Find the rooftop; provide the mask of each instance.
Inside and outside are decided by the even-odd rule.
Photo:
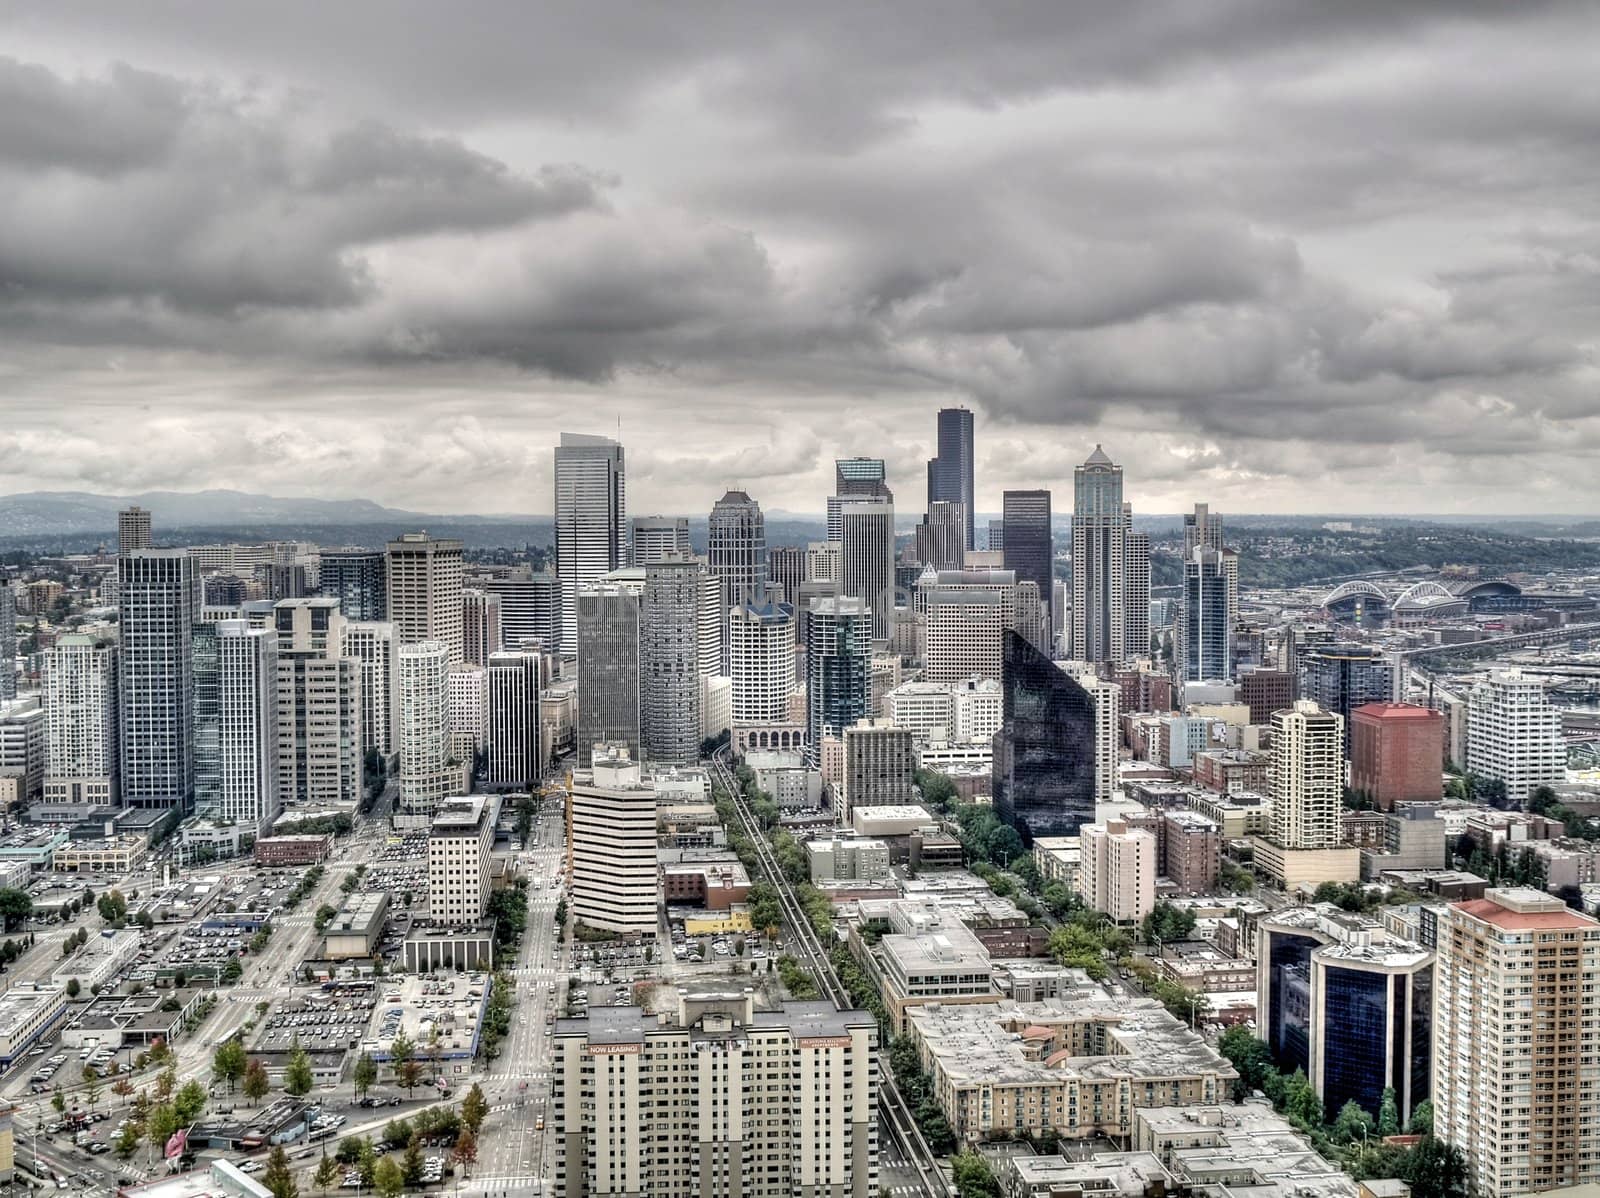
[[[1593,918],[1571,910],[1560,899],[1541,891],[1524,888],[1491,889],[1484,898],[1452,904],[1453,909],[1471,917],[1507,930],[1586,929],[1600,928],[1600,923]]]

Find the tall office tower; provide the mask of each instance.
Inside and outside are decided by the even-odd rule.
[[[1151,656],[1152,641],[1149,617],[1151,576],[1149,534],[1131,532],[1131,505],[1124,504],[1125,518],[1130,528],[1125,540],[1124,559],[1124,661],[1130,661]]]
[[[643,567],[670,554],[692,555],[688,518],[651,515],[634,517],[631,523],[631,551],[630,564],[634,567]]]
[[[1354,709],[1365,704],[1390,701],[1393,697],[1394,663],[1376,649],[1360,645],[1332,644],[1302,651],[1297,654],[1298,676],[1298,698],[1313,701],[1326,711],[1340,716],[1345,723],[1345,738],[1340,745],[1342,750],[1348,749],[1349,721]]]
[[[924,680],[950,684],[972,677],[999,679],[1003,670],[1005,632],[1016,628],[1016,576],[1012,570],[971,570],[926,572],[918,584],[916,602],[925,615],[924,653]]]
[[[47,769],[43,793],[50,804],[110,805],[118,798],[117,655],[115,643],[96,640],[84,634],[70,633],[59,636],[45,658],[43,693],[47,724]]]
[[[1033,581],[1037,585],[1041,601],[1047,603],[1051,594],[1054,555],[1051,515],[1051,492],[1047,490],[1008,490],[1003,492],[1003,517],[1006,531],[1003,549],[1004,568],[1014,571],[1018,581]]]
[[[986,548],[990,553],[998,552],[1003,553],[1005,542],[1005,526],[1003,518],[993,518],[988,521],[986,526],[985,541]]]
[[[447,680],[447,700],[452,743],[456,746],[461,757],[476,753],[484,744],[487,734],[488,686],[487,672],[484,667],[464,663],[450,668]]]
[[[1183,515],[1183,553],[1185,561],[1192,560],[1194,549],[1202,547],[1220,551],[1224,548],[1222,515],[1210,513],[1208,504],[1196,503],[1193,512]]]
[[[810,582],[828,582],[841,583],[843,578],[842,551],[842,544],[835,540],[809,543],[806,550],[806,568],[805,581]]]
[[[1002,676],[1003,722],[993,741],[993,790],[995,809],[1001,819],[1027,837],[1077,835],[1081,826],[1095,821],[1098,732],[1094,699],[1087,690],[1016,632],[1005,633]]]
[[[975,508],[974,469],[975,459],[972,411],[964,408],[948,408],[939,410],[937,418],[937,454],[928,462],[927,489],[928,509],[931,516],[935,503],[946,502],[960,505],[964,529],[963,549],[974,549],[974,514]]]
[[[310,595],[314,592],[308,568],[304,563],[295,562],[289,563],[269,562],[257,567],[257,577],[264,585],[268,597],[274,601],[286,598],[298,598]]]
[[[796,603],[799,588],[806,578],[806,549],[796,546],[776,546],[769,549],[767,555],[767,568],[769,584],[779,587],[778,601],[792,606]]]
[[[284,599],[273,606],[273,627],[276,633],[276,734],[279,801],[287,806],[323,807],[359,803],[362,796],[362,661],[346,654],[346,620],[335,597]]]
[[[625,746],[631,759],[639,759],[641,740],[640,680],[641,602],[642,582],[601,582],[588,584],[578,592],[573,627],[576,635],[578,718],[577,741],[579,766],[588,766],[596,743],[617,743]]]
[[[515,650],[534,639],[540,640],[548,653],[558,651],[562,642],[560,579],[549,573],[535,573],[527,577],[486,579],[477,584],[480,589],[498,596],[500,601],[501,640],[504,647]]]
[[[449,648],[440,642],[428,641],[401,645],[398,652],[399,728],[399,814],[413,827],[429,822],[439,803],[458,788],[463,771],[451,765],[448,699]]]
[[[914,797],[913,783],[916,766],[912,732],[888,720],[864,719],[845,729],[843,734],[844,766],[840,812],[841,819],[847,823],[856,809],[874,806],[896,806],[910,803]]]
[[[17,677],[16,596],[8,577],[0,577],[0,702],[16,698],[17,692]]]
[[[278,742],[275,735],[278,690],[276,674],[275,633],[268,629],[255,629],[241,619],[196,625],[193,631],[195,806],[197,814],[225,823],[234,823],[254,835],[262,835],[280,811]]]
[[[445,645],[450,665],[461,662],[463,649],[462,544],[459,540],[430,538],[426,532],[406,534],[388,544],[386,583],[389,622],[393,624],[401,645],[431,641]]]
[[[703,676],[718,676],[728,674],[727,618],[728,608],[725,593],[725,579],[711,573],[697,563],[698,604],[697,609],[697,656],[699,673]]]
[[[552,1193],[567,1195],[699,1195],[705,1198],[866,1198],[877,1193],[877,1025],[866,1011],[837,1011],[827,1002],[789,1002],[775,1012],[757,1012],[751,994],[734,992],[712,997],[681,997],[675,1021],[659,1020],[638,1006],[605,1011],[557,1023],[551,1100],[555,1179]],[[627,1120],[608,1114],[634,1111]]]
[[[338,599],[341,612],[348,621],[383,621],[387,619],[387,556],[382,550],[342,549],[321,551],[318,569],[318,592],[323,596]]]
[[[769,603],[759,606],[735,606],[730,613],[730,662],[732,721],[736,727],[787,722],[789,700],[795,687],[794,612],[788,605]]]
[[[1379,811],[1392,811],[1396,803],[1441,800],[1445,721],[1441,712],[1422,706],[1386,703],[1364,705],[1355,709],[1351,717],[1350,787],[1369,798]]]
[[[807,689],[807,765],[820,766],[820,750],[823,736],[840,737],[846,728],[867,716],[871,693],[872,613],[867,604],[856,597],[842,596],[814,600],[809,608],[806,647]]]
[[[959,569],[964,565],[968,525],[961,504],[941,500],[931,503],[923,520],[915,529],[913,549],[918,563],[936,570]]]
[[[894,582],[894,510],[892,504],[876,502],[851,502],[841,512],[841,581],[844,594],[865,600],[872,612],[872,637],[880,640],[888,638],[895,603]]]
[[[726,603],[730,606],[761,603],[766,599],[767,565],[764,518],[759,504],[744,491],[730,490],[712,508],[708,523],[708,562],[710,571],[724,579]]]
[[[398,643],[392,623],[384,622],[349,622],[344,627],[343,655],[357,660],[360,664],[360,685],[361,707],[360,721],[362,754],[376,752],[388,763],[399,750],[398,735],[399,726]]]
[[[540,655],[533,652],[501,651],[490,655],[487,669],[488,697],[485,785],[490,788],[535,789],[543,773],[541,746],[539,700],[540,686]]]
[[[883,460],[874,458],[837,459],[835,493],[826,500],[828,541],[842,541],[842,509],[850,503],[861,502],[893,504],[893,494],[886,482],[886,468]]]
[[[1080,828],[1080,864],[1077,893],[1092,910],[1102,912],[1118,923],[1138,923],[1156,906],[1155,884],[1158,871],[1156,835],[1141,828],[1130,829],[1123,820],[1110,820],[1103,824],[1089,824]]]
[[[1537,786],[1563,783],[1566,759],[1560,714],[1551,704],[1542,682],[1536,677],[1524,675],[1520,669],[1494,670],[1468,692],[1467,770],[1505,783],[1508,798],[1520,802]]]
[[[620,746],[604,745],[594,753],[592,767],[572,772],[570,804],[570,847],[573,914],[579,924],[637,937],[653,937],[657,925],[658,901],[655,786],[641,778],[640,766]]]
[[[476,795],[451,797],[439,806],[428,828],[427,851],[429,887],[428,920],[437,927],[479,923],[488,913],[493,874],[492,851],[500,800],[493,796]]]
[[[503,648],[501,599],[497,592],[478,589],[463,589],[463,662],[485,667],[490,655]]]
[[[1118,683],[1088,674],[1081,674],[1076,677],[1077,684],[1090,696],[1094,711],[1094,759],[1095,797],[1097,802],[1112,802],[1117,797],[1121,737],[1120,714],[1121,689]]]
[[[1291,708],[1272,715],[1273,730],[1270,773],[1273,840],[1284,849],[1319,849],[1339,847],[1343,840],[1341,816],[1342,806],[1344,719],[1324,710],[1311,700],[1299,700]]]
[[[620,443],[601,436],[562,433],[560,444],[554,449],[554,510],[557,566],[562,598],[562,653],[569,655],[577,652],[576,612],[579,589],[628,563],[625,464],[624,448]]]
[[[1451,904],[1438,927],[1437,997],[1434,1007],[1434,1135],[1461,1150],[1467,1162],[1473,1194],[1509,1196],[1600,1182],[1600,1086],[1591,1063],[1595,1028],[1600,1025],[1600,923],[1567,907],[1560,898],[1532,889],[1490,889],[1482,899]]]
[[[1228,588],[1220,551],[1206,546],[1197,546],[1183,564],[1183,596],[1178,619],[1176,653],[1179,677],[1185,681],[1224,681],[1232,678],[1232,627],[1228,620]]]
[[[1122,499],[1123,473],[1098,445],[1088,459],[1075,470],[1072,566],[1073,596],[1072,658],[1090,662],[1120,662],[1127,656],[1125,651],[1127,518]]]
[[[150,549],[152,545],[151,536],[151,512],[135,505],[118,512],[118,556],[126,557],[136,551]]]
[[[194,561],[182,549],[138,549],[118,558],[119,674],[118,678],[120,782],[123,803],[136,808],[176,808],[186,813],[191,807],[194,793],[192,631],[200,615],[202,586]]]
[[[1053,653],[1053,639],[1050,634],[1049,615],[1035,584],[1030,580],[1018,582],[1016,586],[1016,619],[1014,628],[1028,639],[1037,648],[1048,656]]]
[[[639,735],[643,758],[651,761],[685,763],[696,760],[701,739],[701,675],[699,667],[700,563],[680,555],[645,566],[645,580],[639,607],[638,658]]]
[[[1265,725],[1269,723],[1274,712],[1289,707],[1295,699],[1295,675],[1287,671],[1261,668],[1243,672],[1239,681],[1239,701],[1250,706],[1250,724]]]

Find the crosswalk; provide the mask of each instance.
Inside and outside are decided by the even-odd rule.
[[[479,1177],[475,1176],[461,1182],[459,1189],[463,1192],[485,1192],[496,1193],[508,1190],[533,1189],[542,1185],[544,1180],[536,1175],[520,1174],[514,1175]]]

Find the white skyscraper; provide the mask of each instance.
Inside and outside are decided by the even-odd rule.
[[[115,643],[96,640],[84,634],[66,634],[58,638],[45,660],[43,687],[47,722],[48,762],[44,790],[47,803],[102,805],[114,803],[118,794],[117,703],[117,653]]]
[[[732,720],[736,727],[788,722],[789,701],[795,686],[794,612],[787,604],[767,604],[758,607],[739,606],[732,609],[730,619],[730,668],[732,683]]]
[[[656,799],[654,787],[641,779],[640,766],[625,755],[606,751],[595,754],[592,769],[574,771],[571,789],[571,842],[573,914],[580,924],[634,936],[653,936],[657,925],[658,892],[656,850]]]
[[[194,706],[192,634],[202,606],[201,581],[193,560],[182,549],[141,549],[118,558],[119,674],[118,686],[121,800],[132,807],[191,809],[194,795]]]
[[[1074,485],[1071,654],[1074,659],[1091,662],[1123,662],[1149,654],[1149,545],[1147,535],[1131,533],[1132,507],[1123,502],[1123,471],[1099,446],[1075,472]]]
[[[195,812],[220,822],[237,824],[253,835],[260,835],[277,816],[280,808],[278,744],[274,734],[277,723],[276,632],[265,628],[253,628],[245,620],[228,620],[197,626],[194,631]]]
[[[448,692],[448,648],[440,642],[427,641],[400,647],[398,660],[399,704],[400,814],[414,827],[426,826],[440,801],[454,791],[460,782],[461,770],[451,767]]]
[[[450,669],[447,681],[450,730],[457,743],[470,742],[473,753],[484,744],[487,732],[488,684],[487,670],[482,666],[463,664]]]
[[[1471,772],[1504,781],[1509,799],[1522,800],[1536,787],[1564,782],[1566,760],[1560,713],[1552,706],[1541,681],[1516,669],[1494,671],[1473,686],[1468,695],[1467,767]]]
[[[554,506],[557,565],[562,597],[562,653],[571,655],[577,652],[576,610],[578,589],[627,564],[628,556],[624,448],[618,443],[602,436],[562,433],[560,443],[554,450]]]
[[[670,554],[692,555],[688,518],[652,515],[634,517],[631,523],[629,565],[641,568]]]
[[[387,586],[389,618],[402,645],[430,640],[445,644],[451,664],[463,660],[462,542],[454,539],[435,539],[423,532],[406,534],[387,545]]]
[[[530,652],[501,651],[490,655],[487,672],[488,698],[485,784],[489,787],[520,788],[536,786],[542,773],[539,709],[539,654]]]
[[[975,569],[969,570],[925,571],[917,586],[916,605],[923,610],[925,621],[924,646],[924,679],[929,682],[954,683],[973,677],[999,680],[1001,674],[1004,635],[1007,630],[1019,630],[1017,615],[1017,585],[1014,571],[999,569]]]
[[[1291,708],[1274,713],[1270,774],[1270,787],[1273,804],[1273,840],[1283,849],[1330,849],[1343,844],[1342,803],[1344,771],[1343,718],[1321,709],[1314,701],[1300,700]]]
[[[361,687],[363,662],[347,654],[346,621],[336,597],[281,599],[272,610],[278,656],[275,675],[278,799],[283,805],[317,808],[358,803],[362,794],[363,760]]]
[[[361,662],[361,720],[362,754],[375,751],[388,761],[398,752],[398,643],[392,622],[348,622],[344,628],[344,654]]]
[[[1109,802],[1116,799],[1119,775],[1121,729],[1120,724],[1121,689],[1116,683],[1088,674],[1079,674],[1075,680],[1092,696],[1094,711],[1095,760],[1095,798],[1097,802]]]
[[[872,616],[872,637],[879,640],[887,639],[895,605],[894,536],[894,508],[892,502],[874,501],[846,502],[841,511],[841,541],[842,587],[845,595],[862,599],[869,606]]]

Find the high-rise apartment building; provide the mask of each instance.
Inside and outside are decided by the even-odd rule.
[[[152,549],[151,530],[151,512],[136,505],[118,512],[118,555],[124,558],[136,551]]]
[[[1273,801],[1273,840],[1285,849],[1330,849],[1342,844],[1343,719],[1306,699],[1272,717],[1271,794]]]
[[[557,572],[560,580],[562,604],[562,652],[569,655],[577,653],[577,610],[579,589],[626,565],[628,558],[625,454],[621,444],[603,436],[562,433],[560,443],[554,450],[554,502]]]
[[[280,810],[278,744],[274,733],[277,722],[276,635],[272,630],[253,628],[243,619],[199,624],[193,630],[195,809],[198,814],[220,822],[237,824],[252,836],[262,835]]]
[[[864,719],[843,730],[844,774],[840,790],[842,819],[848,821],[853,811],[861,807],[905,805],[912,801],[916,762],[912,732],[886,719]]]
[[[0,703],[17,697],[17,674],[16,595],[8,577],[0,576]]]
[[[1563,783],[1566,759],[1560,714],[1552,705],[1541,681],[1517,669],[1495,670],[1474,685],[1467,695],[1467,770],[1505,783],[1508,798],[1520,802],[1537,786]]]
[[[479,923],[488,912],[492,881],[492,852],[499,801],[495,796],[476,795],[450,798],[440,804],[429,825],[427,846],[429,886],[428,920],[436,926],[455,926]]]
[[[346,620],[335,597],[283,599],[273,609],[277,657],[275,676],[278,795],[282,805],[319,808],[358,803],[362,797],[363,753],[361,685],[363,662],[346,654]]]
[[[1049,603],[1053,578],[1053,540],[1050,490],[1005,490],[1002,497],[1005,538],[1002,553],[1005,568],[1014,572],[1018,581],[1032,581],[1037,585],[1042,605]]]
[[[807,764],[819,766],[823,736],[836,737],[868,714],[871,690],[872,623],[871,609],[859,598],[845,596],[815,600],[809,607],[806,644],[807,684]]]
[[[620,743],[636,761],[641,749],[640,675],[642,571],[632,571],[641,577],[591,583],[577,593],[574,617],[575,645],[578,673],[578,721],[577,742],[579,765],[588,765],[596,742]]]
[[[924,573],[917,586],[916,604],[925,616],[923,660],[925,681],[953,684],[971,677],[998,679],[1002,672],[1005,632],[1018,629],[1016,576],[1012,570],[974,569]]]
[[[968,527],[961,504],[941,500],[932,502],[923,520],[915,529],[913,548],[915,558],[923,566],[937,571],[959,569],[965,564],[966,542]]]
[[[360,718],[362,754],[377,752],[388,764],[398,752],[399,707],[398,670],[398,644],[393,625],[386,621],[348,622],[344,628],[343,654],[360,662],[361,713]]]
[[[497,592],[472,588],[463,590],[463,661],[468,664],[486,666],[489,656],[503,648],[501,600]]]
[[[1121,687],[1116,682],[1085,673],[1075,677],[1078,684],[1091,698],[1094,713],[1093,734],[1095,796],[1096,802],[1110,802],[1116,799],[1119,775],[1121,732],[1120,717]]]
[[[887,639],[895,606],[894,567],[895,538],[893,504],[886,502],[848,502],[841,511],[841,582],[844,594],[861,599],[866,602],[872,614],[872,634],[875,639]]]
[[[387,555],[383,551],[359,549],[323,550],[319,555],[318,576],[318,592],[323,596],[337,598],[342,614],[350,621],[383,621],[387,619]]]
[[[1148,535],[1131,533],[1131,506],[1123,502],[1123,472],[1099,446],[1074,473],[1072,657],[1087,662],[1121,662],[1149,655],[1149,558]]]
[[[46,715],[47,767],[43,794],[48,803],[89,806],[110,805],[118,800],[117,645],[75,632],[59,636],[46,656],[42,688]]]
[[[760,606],[735,606],[730,613],[730,665],[732,720],[734,725],[747,727],[787,722],[789,702],[795,688],[794,611],[787,604],[768,603]]]
[[[118,682],[120,778],[122,800],[131,807],[191,809],[194,792],[194,707],[192,631],[200,615],[202,587],[194,561],[182,549],[135,549],[118,558],[119,670]]]
[[[388,544],[386,584],[389,622],[393,624],[402,645],[431,641],[445,645],[450,665],[461,662],[463,649],[462,544],[459,540],[431,538],[424,532],[406,534]]]
[[[447,698],[452,744],[463,761],[483,748],[487,735],[488,703],[488,677],[484,667],[464,663],[450,668],[447,683]]]
[[[930,518],[937,502],[960,504],[964,531],[963,549],[975,548],[974,533],[975,495],[974,478],[975,455],[973,417],[971,410],[957,407],[940,410],[937,417],[936,456],[928,461],[927,499]]]
[[[757,1011],[749,992],[680,997],[676,1019],[660,1020],[639,1007],[592,1008],[588,1017],[556,1022],[551,1107],[555,1149],[555,1194],[577,1195],[696,1195],[700,1198],[870,1198],[877,1194],[877,1024],[866,1011],[836,1011],[829,1002],[789,1002],[776,1011]]]
[[[533,652],[502,651],[490,655],[487,670],[487,728],[485,785],[490,788],[534,789],[543,774],[541,747],[539,699],[540,689],[540,656]]]
[[[1177,624],[1176,653],[1180,680],[1193,682],[1230,680],[1232,676],[1232,628],[1228,614],[1228,583],[1221,552],[1205,546],[1197,546],[1183,563],[1183,589]]]
[[[993,742],[993,791],[996,813],[1008,824],[1030,837],[1077,835],[1081,826],[1094,822],[1100,740],[1094,700],[1088,691],[1018,633],[1008,632],[1004,639],[1005,654],[1002,667],[1003,723]]]
[[[569,822],[573,913],[578,923],[631,936],[654,937],[659,903],[656,856],[656,796],[654,786],[642,779],[639,765],[619,746],[605,746],[594,754],[591,768],[572,773]]]
[[[1435,1066],[1433,1092],[1435,1135],[1462,1150],[1474,1194],[1507,1197],[1600,1182],[1600,1083],[1592,1063],[1595,1027],[1600,1027],[1600,922],[1568,908],[1559,898],[1531,889],[1490,889],[1483,899],[1451,904],[1438,929],[1437,997],[1434,1007]]]
[[[630,553],[629,564],[640,569],[671,554],[692,555],[688,518],[649,515],[634,517],[631,523]]]
[[[563,634],[560,581],[553,573],[534,573],[524,577],[484,579],[476,583],[478,589],[499,596],[502,646],[515,651],[534,639],[540,641],[548,653],[560,650]]]
[[[697,561],[675,555],[644,567],[645,578],[639,606],[638,673],[639,736],[643,757],[651,761],[683,763],[696,760],[701,739],[701,675],[699,667],[699,623],[702,567]]]
[[[459,789],[464,771],[452,763],[448,700],[449,648],[439,641],[402,645],[398,650],[399,732],[399,813],[407,825],[418,828],[427,826],[441,801]]]
[[[1359,706],[1351,714],[1350,786],[1354,791],[1368,796],[1380,811],[1391,811],[1397,802],[1438,801],[1442,796],[1444,716],[1434,709],[1406,704],[1382,703]]]
[[[723,579],[725,600],[728,605],[757,604],[766,599],[767,560],[764,517],[759,504],[744,491],[730,490],[712,507],[708,523],[708,563],[710,572]]]
[[[1080,828],[1080,864],[1077,882],[1079,895],[1090,908],[1105,914],[1117,923],[1137,923],[1152,911],[1156,905],[1157,838],[1146,830],[1129,828],[1124,821],[1112,820],[1102,824],[1089,824]]]
[[[797,602],[798,590],[806,578],[806,549],[798,546],[776,546],[768,549],[767,566],[769,587],[774,585],[778,588],[777,601],[792,606]]]

